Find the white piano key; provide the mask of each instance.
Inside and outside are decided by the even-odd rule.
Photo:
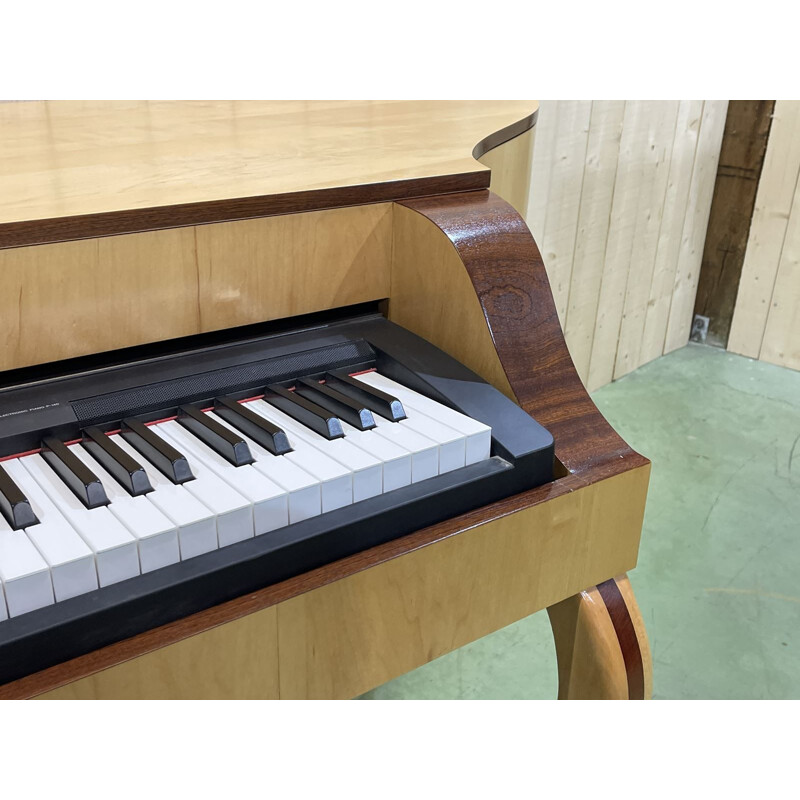
[[[99,479],[102,483],[109,501],[108,509],[133,535],[138,541],[141,572],[146,573],[181,561],[176,526],[145,496],[131,496],[91,454],[78,443],[68,447]]]
[[[253,505],[249,500],[233,488],[205,465],[194,453],[181,451],[188,462],[195,479],[181,485],[197,499],[216,513],[218,545],[224,547],[254,536]],[[176,439],[171,436],[168,430],[158,430],[158,435],[174,447],[181,449]],[[153,427],[160,428],[161,424]]]
[[[377,414],[373,416],[377,425],[374,432],[410,452],[412,457],[412,482],[414,483],[434,477],[439,473],[439,457],[438,446],[436,442],[408,427],[386,419]]]
[[[169,421],[156,426],[158,432],[170,435],[183,452],[188,450],[210,470],[250,501],[253,509],[253,521],[255,535],[259,535],[288,525],[288,493],[250,465],[236,467],[174,421]]]
[[[252,401],[251,405],[261,404],[268,409],[269,419],[280,426],[288,434],[290,430],[298,437],[304,440],[316,450],[327,455],[351,471],[353,483],[353,503],[382,493],[382,465],[380,461],[341,438],[329,440],[309,429],[285,413],[261,400]]]
[[[147,498],[156,506],[176,525],[180,550],[180,556],[182,560],[214,550],[218,547],[216,515],[182,485],[175,484],[118,434],[109,437],[125,451],[136,457],[144,469],[153,488],[152,492],[148,493]]]
[[[397,422],[383,421],[396,427],[405,428],[435,442],[437,446],[437,474],[442,474],[465,466],[466,437],[457,431],[433,419],[411,407],[405,408],[406,414],[406,419]],[[379,422],[379,430],[384,430]],[[365,376],[359,375],[359,379]]]
[[[137,540],[105,506],[88,510],[75,495],[39,455],[35,454],[20,458],[20,462],[39,484],[59,511],[79,534],[94,553],[100,587],[115,583],[140,574],[140,569]]]
[[[4,590],[2,585],[2,581],[0,581],[0,621],[8,619],[8,614]]]
[[[466,438],[465,463],[468,465],[489,458],[491,445],[491,427],[415,391],[379,373],[371,372],[356,377],[374,387],[391,394],[399,399],[405,408],[410,407],[463,434]]]
[[[61,601],[92,591],[98,587],[98,582],[94,554],[19,460],[15,459],[4,462],[5,467],[29,500],[40,523],[26,528],[26,533],[48,564],[50,569],[56,601]]]
[[[347,468],[318,450],[296,435],[293,430],[284,430],[294,451],[282,456],[321,481],[321,495],[322,511],[327,512],[353,503],[353,487],[352,472]],[[247,402],[247,407],[275,424],[272,414],[278,410],[260,400]]]
[[[409,451],[380,436],[376,429],[362,431],[342,421],[342,427],[345,433],[346,441],[363,450],[383,464],[383,492],[387,492],[411,484],[411,475],[412,457]]]
[[[4,517],[0,517],[0,575],[5,593],[8,615],[12,617],[53,604],[54,598],[49,567],[31,541],[23,530],[13,531]]]
[[[256,460],[252,466],[288,492],[289,520],[290,524],[321,514],[321,489],[320,480],[302,469],[291,460],[271,453],[240,431],[237,431],[247,443],[253,456]],[[235,427],[213,412],[206,412],[222,425],[235,431]]]

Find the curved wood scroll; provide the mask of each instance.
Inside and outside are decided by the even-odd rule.
[[[540,252],[523,218],[507,203],[489,191],[481,191],[401,202],[395,216],[395,262],[389,316],[446,349],[502,390],[509,387],[519,404],[555,436],[557,456],[569,471],[593,481],[648,463],[647,459],[634,452],[611,427],[593,403],[578,376],[566,346]],[[426,292],[405,285],[396,265],[403,257],[403,247],[417,248],[406,260],[424,265],[413,280],[444,281],[438,292]],[[446,261],[446,252],[434,265],[447,275],[424,276],[433,270],[427,255],[442,232],[451,247],[451,262]],[[479,313],[473,313],[474,296],[457,283],[465,270],[478,301]],[[505,386],[490,368],[487,375],[486,360],[496,358],[505,376]],[[406,209],[423,217],[430,225],[409,221]],[[450,291],[453,315],[442,318],[450,308],[441,306]],[[480,328],[467,333],[461,326],[466,324]],[[458,329],[457,337],[448,332]],[[466,342],[460,348],[457,339]]]

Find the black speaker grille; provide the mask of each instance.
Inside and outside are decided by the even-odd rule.
[[[375,359],[375,353],[365,340],[356,340],[292,354],[241,364],[212,371],[73,401],[72,406],[80,424],[100,423],[174,407],[181,404],[250,389],[260,389],[267,383],[278,382],[330,369],[336,369]]]

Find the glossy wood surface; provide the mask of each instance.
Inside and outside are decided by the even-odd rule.
[[[0,295],[0,370],[80,356],[385,298],[389,295],[392,239],[392,204],[375,204],[346,208],[1,250],[0,261],[4,290]]]
[[[536,129],[535,127],[490,150],[480,157],[480,162],[491,169],[490,190],[508,202],[523,218],[527,217],[531,184],[530,175]]]
[[[409,101],[81,102],[0,103],[0,247],[6,247],[213,222],[488,187],[490,173],[474,159],[533,126],[537,104],[532,101]]]
[[[623,575],[587,589],[547,609],[555,639],[559,676],[559,699],[611,699],[615,700],[648,699],[652,696],[652,661],[642,618],[627,575]]]
[[[465,364],[487,365],[497,382],[504,373],[507,391],[554,434],[557,454],[568,470],[554,482],[476,510],[360,554],[2,687],[0,697],[37,695],[278,604],[279,659],[288,658],[292,668],[281,676],[281,695],[345,696],[399,673],[504,624],[628,570],[635,565],[649,470],[649,462],[631,450],[605,421],[587,395],[569,359],[538,248],[521,218],[508,204],[486,191],[415,201],[394,210],[406,236],[440,237],[438,255],[447,270],[455,267],[447,261],[454,253],[467,280],[458,286],[455,300],[474,298],[464,307],[474,323]],[[410,302],[394,305],[394,296],[426,300],[438,279],[429,269],[404,280],[403,270],[416,269],[412,247],[399,247],[396,236],[389,307],[391,318],[415,324]],[[494,584],[497,603],[468,621],[463,620],[464,591],[483,593],[477,574],[492,558],[504,585]],[[376,622],[368,608],[378,585],[385,586],[387,618],[397,620],[386,628],[386,658],[369,655]],[[444,297],[427,332],[433,343],[448,342],[454,315]],[[340,614],[338,627],[322,636],[321,620],[331,621],[327,608],[351,611],[360,604],[360,616]],[[344,673],[341,648],[349,642],[365,660]],[[258,668],[235,660],[216,663],[209,670]],[[398,620],[411,608],[417,621],[404,629]],[[416,601],[407,606],[401,588],[405,582]],[[440,577],[451,569],[461,577],[450,584]],[[453,622],[450,632],[435,622],[436,616]],[[330,675],[312,668],[314,659],[330,668]],[[384,581],[376,584],[371,576],[380,564]],[[506,608],[502,601],[506,585],[514,588]],[[291,628],[280,627],[283,614],[291,618]],[[395,626],[398,630],[396,646],[388,644]],[[419,583],[408,576],[412,561]],[[441,604],[433,587],[441,587]],[[132,682],[126,671],[123,686]]]
[[[509,387],[518,403],[554,435],[558,459],[573,473],[593,481],[648,462],[621,439],[596,408],[578,377],[566,346],[539,249],[522,217],[507,203],[488,191],[433,198],[424,198],[399,204],[421,216],[420,229],[431,223],[445,234],[467,273],[481,309],[480,317],[466,310],[471,322],[454,322],[452,309],[458,309],[459,295],[451,308],[447,295],[425,301],[425,291],[420,289],[420,302],[434,303],[429,314],[418,314],[411,308],[400,313],[390,300],[390,317],[446,349],[454,348],[463,362],[502,390]],[[449,331],[453,325],[470,326],[469,345],[459,347]],[[427,287],[435,290],[439,276],[430,276]],[[506,386],[498,376],[498,365],[505,374]]]

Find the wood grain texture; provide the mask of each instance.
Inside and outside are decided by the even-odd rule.
[[[531,162],[536,128],[530,128],[519,135],[489,150],[477,160],[491,169],[490,189],[509,203],[521,216],[526,217],[529,202]]]
[[[709,325],[706,343],[726,348],[755,204],[775,102],[763,100],[740,100],[729,103],[696,297],[694,313],[709,317]]]
[[[555,639],[559,674],[559,699],[610,699],[617,700],[652,698],[652,661],[642,619],[627,576],[622,575],[585,590],[549,608],[548,612]]]
[[[673,290],[664,348],[665,354],[687,344],[690,331],[704,244],[705,240],[727,108],[727,101],[705,101],[703,109],[690,188],[690,198],[684,223],[679,260],[679,265]]]
[[[540,252],[524,220],[506,203],[487,191],[436,198],[425,198],[398,204],[413,211],[443,231],[457,253],[471,281],[483,312],[480,324],[476,323],[469,345],[458,349],[464,363],[480,374],[492,360],[492,348],[516,400],[554,435],[558,459],[573,473],[605,474],[607,468],[613,473],[647,461],[630,449],[599,413],[575,371],[562,332]],[[448,329],[452,321],[444,303],[431,321],[430,315],[401,312],[390,301],[390,317],[442,347],[453,346]],[[493,365],[483,376],[491,382],[498,371]]]
[[[571,354],[582,380],[591,391],[664,353],[672,309],[671,343],[688,340],[691,316],[686,314],[686,298],[693,298],[696,285],[697,246],[702,246],[703,218],[712,201],[704,175],[717,170],[712,129],[726,101],[592,101],[588,124],[583,106],[572,101],[548,101],[541,105],[536,127],[528,221],[542,252]],[[697,142],[704,108],[707,116],[703,145],[698,155]],[[680,296],[673,310],[673,294]]]
[[[476,510],[386,544],[1,687],[0,697],[29,697],[62,686],[288,601],[292,616],[306,608],[303,627],[282,629],[278,610],[279,661],[293,653],[290,672],[281,672],[285,694],[316,693],[324,682],[336,694],[359,690],[366,678],[399,673],[413,660],[432,657],[447,645],[448,638],[433,621],[436,615],[459,620],[460,581],[441,595],[455,607],[418,608],[419,627],[412,626],[397,641],[407,643],[386,661],[366,655],[364,671],[341,677],[331,664],[332,678],[310,675],[301,653],[317,653],[314,635],[329,599],[320,604],[310,595],[317,591],[347,608],[355,592],[373,592],[373,569],[389,562],[384,575],[406,576],[411,554],[422,581],[415,590],[419,598],[430,598],[444,573],[439,559],[455,553],[451,569],[479,570],[476,565],[494,557],[504,583],[514,586],[513,602],[503,609],[502,591],[496,586],[497,601],[484,616],[455,627],[449,641],[454,646],[486,631],[493,625],[550,604],[635,566],[650,463],[622,441],[592,404],[569,358],[540,254],[522,218],[508,204],[486,191],[413,201],[396,210],[409,236],[437,230],[445,253],[456,253],[477,297],[471,313],[481,321],[473,333],[476,352],[465,363],[483,362],[504,372],[508,388],[523,406],[554,434],[558,456],[568,469],[551,483]],[[367,608],[353,629],[342,619],[341,638],[358,642],[371,625]],[[445,311],[435,316],[430,338],[436,344],[446,337],[453,317]],[[387,605],[404,580],[386,577]],[[398,252],[392,271],[406,269],[413,261]],[[540,585],[531,598],[530,572],[535,562]],[[339,651],[320,640],[318,653]],[[493,548],[496,532],[508,546]],[[508,569],[527,564],[513,579]],[[428,286],[422,282],[417,290],[422,298]],[[124,677],[121,685],[137,684],[135,679]],[[419,648],[419,632],[425,632],[424,647]],[[399,313],[390,300],[390,316]],[[430,557],[431,572],[422,564]],[[223,692],[227,677],[217,683]]]
[[[465,364],[511,399],[515,397],[495,348],[475,289],[458,251],[449,238],[442,235],[441,229],[411,208],[396,204],[394,210],[393,265],[388,318],[432,342],[459,361]]]
[[[759,358],[767,362],[800,370],[800,179],[795,192],[773,290],[771,304],[764,332]]]
[[[594,101],[592,106],[574,255],[569,288],[567,311],[563,326],[565,337],[577,371],[585,384],[588,377],[599,296],[605,260],[605,252],[609,229],[609,221],[619,158],[620,140],[626,103],[622,101]]]
[[[692,187],[691,182],[704,101],[689,100],[680,102],[670,160],[669,174],[654,267],[646,309],[640,354],[640,363],[647,363],[663,354],[672,299],[680,257],[684,225]]]
[[[559,318],[563,325],[566,317],[583,184],[592,105],[591,101],[565,101],[558,104],[555,134],[549,180],[551,184],[559,186],[559,192],[548,199],[543,234],[538,241],[544,258]]]
[[[5,290],[0,296],[0,371],[9,369],[307,313],[389,296],[392,227],[390,203],[364,206],[54,244],[0,250],[0,263]]]
[[[285,602],[278,606],[281,670],[281,698],[346,698],[355,696],[556,602],[575,587],[591,584],[593,575],[606,574],[611,565],[636,560],[649,469],[643,467],[557,497],[439,542]]]
[[[4,146],[0,162],[0,248],[288,213],[488,187],[489,172],[474,159],[534,125],[537,104],[532,101],[335,101],[59,102],[0,103],[0,133]]]
[[[798,276],[798,229],[800,225],[800,205],[798,201],[798,183],[800,179],[800,102],[780,100],[776,103],[752,220],[728,343],[728,350],[748,356],[799,369],[800,363],[800,280]]]
[[[638,190],[636,221],[619,331],[613,374],[615,379],[627,374],[641,364],[641,344],[660,235],[675,129],[679,107],[679,103],[661,101],[650,115],[650,126],[647,142],[650,150],[644,153],[641,181]]]
[[[44,699],[279,699],[279,677],[277,608],[273,606],[152,651],[39,695]]]

